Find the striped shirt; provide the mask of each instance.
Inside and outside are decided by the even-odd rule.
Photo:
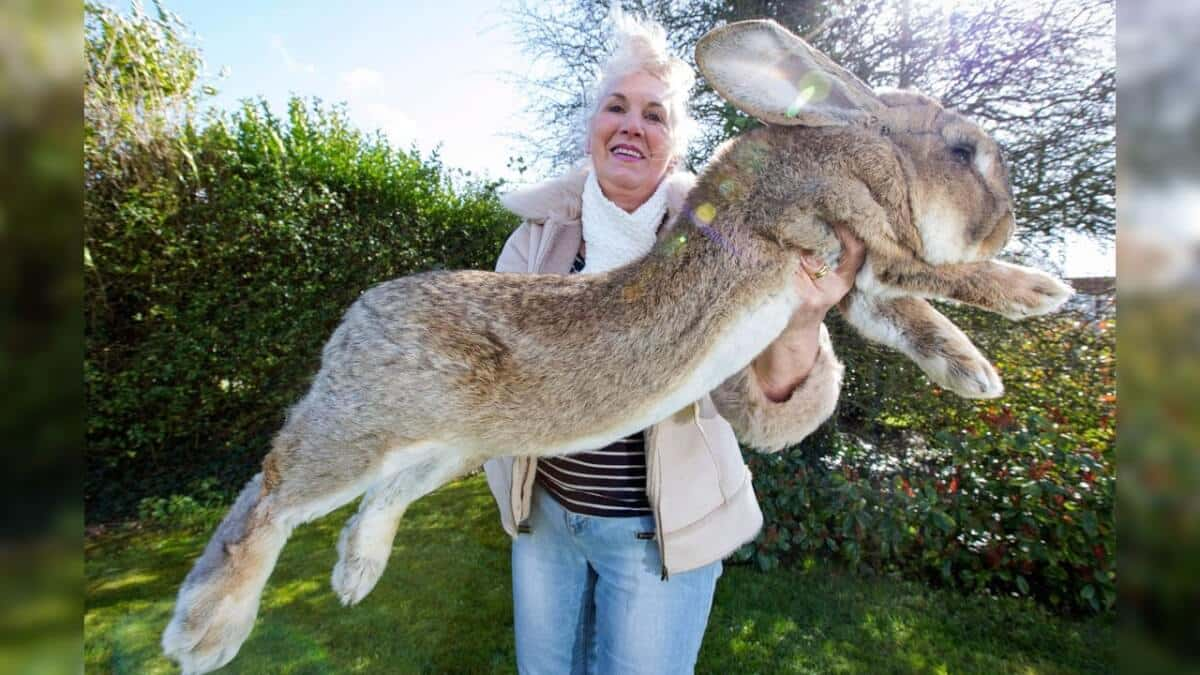
[[[567,510],[586,515],[613,517],[643,516],[652,514],[645,490],[646,474],[644,432],[640,431],[603,448],[565,456],[539,458],[537,465],[536,481]],[[585,262],[583,256],[577,255],[570,273],[576,273],[583,269]]]

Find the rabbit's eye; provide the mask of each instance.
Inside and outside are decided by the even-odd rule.
[[[965,164],[971,164],[973,161],[975,152],[973,146],[962,144],[951,147],[951,153],[955,159]]]

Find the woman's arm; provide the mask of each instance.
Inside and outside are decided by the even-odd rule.
[[[532,227],[528,222],[523,222],[509,237],[504,245],[495,265],[495,272],[514,272],[523,273],[528,272],[528,261]]]
[[[804,258],[795,278],[802,301],[782,334],[747,367],[729,379],[711,393],[714,403],[744,443],[763,450],[774,451],[800,441],[832,414],[839,394],[843,368],[834,355],[823,319],[828,310],[841,299],[851,287],[865,255],[863,244],[849,231],[839,226],[834,229],[842,243],[843,253],[838,268],[816,279],[821,262]]]
[[[788,325],[780,336],[753,361],[752,365],[768,399],[774,402],[786,401],[807,376],[817,359],[819,329],[828,310],[840,301],[850,289],[865,257],[865,250],[861,241],[843,226],[835,226],[835,232],[842,245],[843,252],[837,269],[830,272],[827,267],[823,276],[818,279],[823,262],[803,255],[801,261],[802,268],[795,274],[801,300]]]
[[[795,390],[808,376],[816,362],[820,352],[819,340],[821,321],[788,329],[751,363],[763,393],[768,400],[779,403],[787,401]]]

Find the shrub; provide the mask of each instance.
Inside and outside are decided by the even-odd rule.
[[[1112,451],[1115,415],[1114,338],[1111,322],[1087,323],[1075,318],[1048,318],[1015,325],[968,310],[946,312],[990,353],[1006,382],[1007,394],[997,401],[970,402],[933,387],[903,358],[866,345],[840,324],[835,342],[847,367],[847,379],[836,419],[797,448],[774,455],[747,454],[767,524],[757,541],[738,552],[741,559],[753,558],[763,569],[800,562],[813,555],[835,558],[859,573],[914,576],[966,590],[1031,596],[1064,610],[1101,611],[1112,609],[1115,599],[1114,469]]]
[[[176,180],[155,184],[114,185],[99,176],[90,190],[85,236],[87,277],[85,378],[88,406],[88,505],[90,519],[129,515],[142,496],[172,494],[196,478],[215,477],[229,489],[249,478],[288,406],[298,399],[318,366],[320,348],[358,293],[380,281],[428,269],[489,267],[505,237],[517,224],[495,201],[495,184],[469,184],[457,190],[438,160],[391,149],[383,139],[354,132],[341,112],[292,100],[286,123],[272,116],[264,104],[247,103],[239,113],[188,134],[195,170],[180,171]],[[177,167],[161,167],[164,176]]]
[[[154,496],[144,497],[138,502],[137,511],[138,520],[142,523],[174,528],[215,525],[224,514],[227,506],[225,497],[214,479],[207,478],[198,481],[190,487],[188,494],[173,494],[169,496]]]
[[[227,495],[253,474],[288,406],[298,400],[319,363],[320,349],[345,310],[363,290],[383,280],[435,268],[490,268],[506,236],[518,223],[495,200],[497,185],[452,176],[436,157],[391,148],[384,138],[355,131],[340,108],[293,99],[280,119],[263,102],[246,101],[235,114],[216,114],[201,121],[194,115],[198,59],[180,24],[164,11],[152,19],[136,8],[129,18],[89,4],[84,226],[85,322],[84,376],[87,414],[85,507],[91,522],[135,515],[140,503],[159,513],[164,502],[142,499],[187,495],[197,481],[211,477]]]

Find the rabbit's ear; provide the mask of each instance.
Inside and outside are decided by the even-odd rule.
[[[770,124],[817,126],[842,126],[878,112],[886,107],[866,84],[775,22],[766,20],[754,20],[733,23],[710,31],[697,43],[695,56],[699,68],[711,86],[722,96],[741,110]]]

